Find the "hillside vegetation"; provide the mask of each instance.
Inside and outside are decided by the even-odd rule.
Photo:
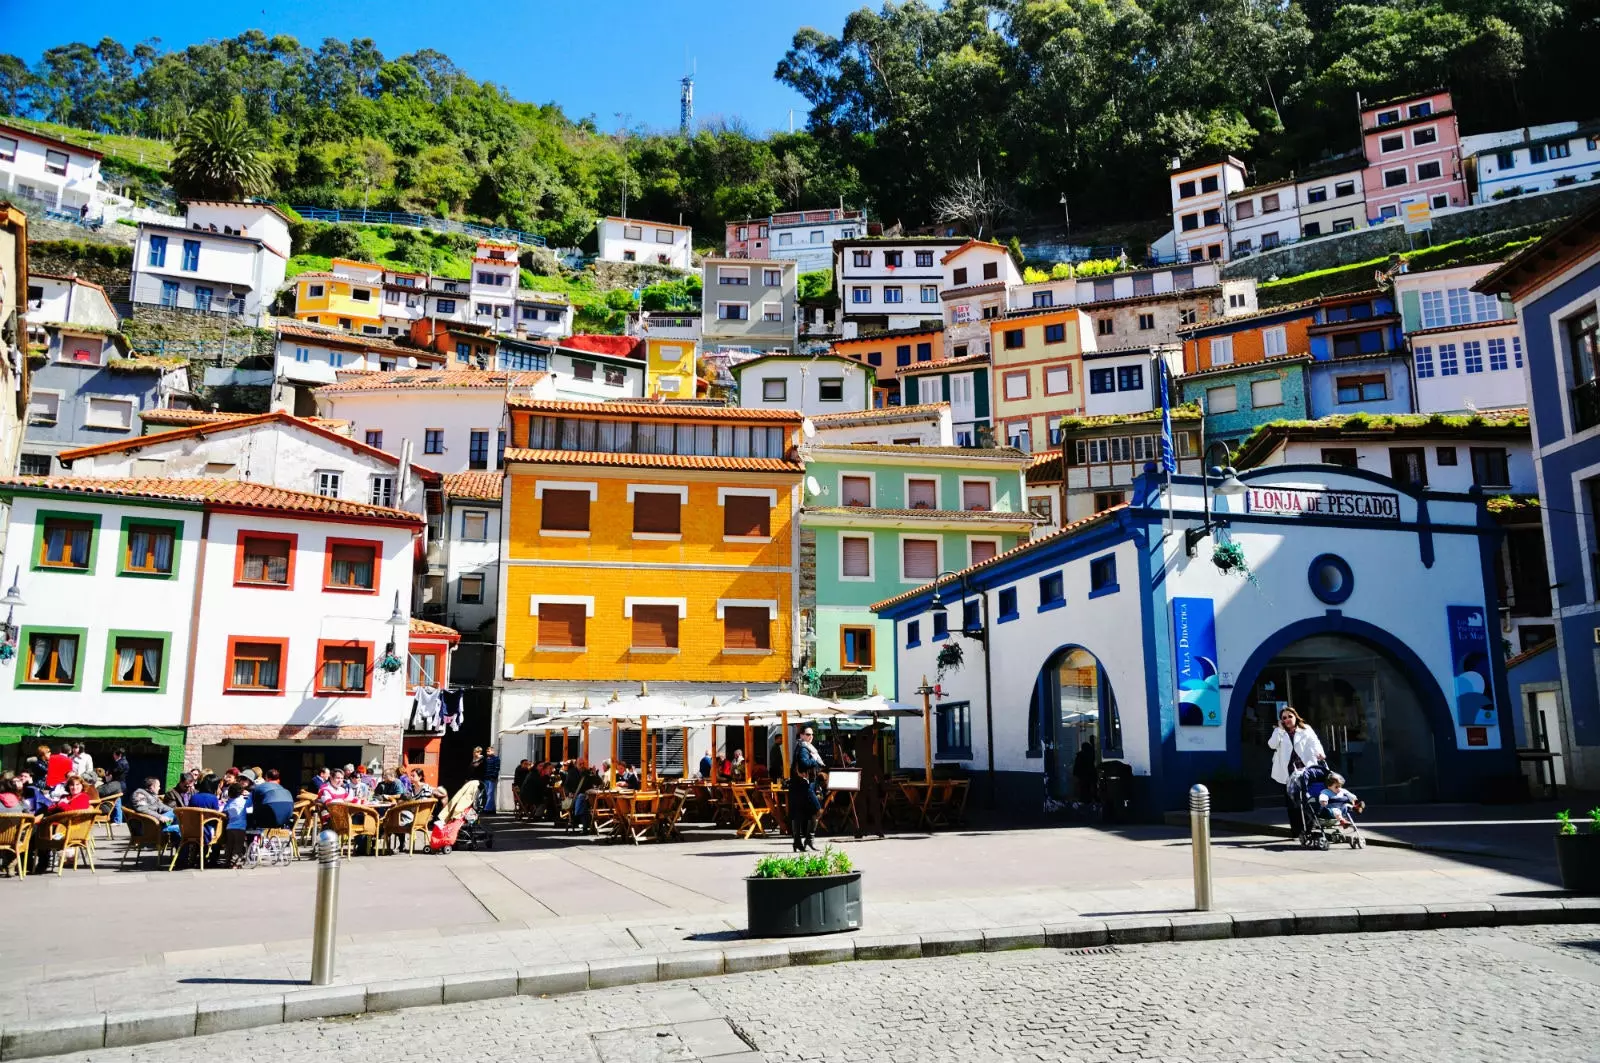
[[[1466,133],[1590,116],[1578,76],[1600,43],[1591,0],[950,0],[940,8],[911,0],[855,11],[841,27],[799,28],[773,74],[811,102],[804,132],[760,135],[720,122],[686,136],[638,129],[613,132],[551,104],[519,102],[495,83],[470,76],[437,50],[387,58],[369,39],[308,44],[255,30],[166,52],[156,43],[66,42],[31,60],[0,53],[0,111],[102,134],[171,140],[194,113],[240,107],[268,141],[274,198],[294,203],[410,210],[515,226],[569,245],[587,234],[597,213],[618,210],[625,186],[634,215],[690,222],[704,247],[718,243],[724,221],[794,206],[863,205],[884,222],[923,225],[949,215],[951,183],[982,174],[991,195],[984,212],[1004,233],[1033,219],[1058,222],[1060,195],[1069,193],[1075,226],[1157,217],[1165,213],[1168,160],[1230,151],[1247,158],[1263,181],[1357,144],[1354,102],[1449,84]],[[124,141],[116,158],[143,150]]]

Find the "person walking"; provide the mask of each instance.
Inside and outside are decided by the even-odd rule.
[[[815,821],[821,807],[815,791],[816,773],[825,766],[813,743],[814,732],[810,725],[802,728],[799,741],[792,756],[788,811],[794,851],[801,852],[808,848],[815,851],[814,837]]]
[[[1300,806],[1288,789],[1289,780],[1293,774],[1313,762],[1326,761],[1324,749],[1313,729],[1301,719],[1292,707],[1285,706],[1279,713],[1279,727],[1274,729],[1268,740],[1268,747],[1274,751],[1270,775],[1274,781],[1285,787],[1285,801],[1292,837],[1299,838],[1306,828]]]

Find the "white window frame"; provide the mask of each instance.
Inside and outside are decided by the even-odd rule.
[[[132,398],[125,398],[114,396],[87,396],[84,406],[84,426],[89,427],[111,429],[131,430],[134,422],[136,400]],[[127,410],[126,423],[112,424],[96,421],[93,416],[94,403],[114,404]]]
[[[1205,392],[1205,410],[1207,414],[1235,413],[1238,409],[1237,384],[1228,384],[1207,388]],[[1233,404],[1230,408],[1219,410],[1214,408],[1212,396],[1217,392],[1227,391],[1232,397]]]
[[[1208,344],[1209,365],[1213,366],[1234,364],[1233,336],[1209,337]],[[1224,352],[1226,357],[1220,357]]]
[[[778,504],[778,493],[776,489],[768,488],[739,488],[717,487],[717,504],[719,508],[724,507],[729,496],[747,496],[764,498],[768,503],[770,510],[776,511]],[[774,540],[772,536],[732,536],[722,535],[722,541],[726,543],[769,543]],[[771,520],[769,516],[769,532],[771,529]]]
[[[718,266],[717,273],[717,283],[720,285],[749,286],[750,280],[750,267]]]
[[[625,493],[627,502],[631,507],[640,493],[674,495],[678,500],[680,507],[680,533],[651,532],[631,532],[631,539],[638,541],[682,541],[683,537],[681,529],[681,509],[688,506],[688,487],[684,485],[630,484],[626,485]],[[636,599],[651,604],[648,599]]]
[[[902,492],[903,509],[911,509],[910,494],[910,480],[914,479],[923,480],[931,479],[934,483],[935,491],[934,510],[939,511],[943,509],[943,477],[936,473],[924,472],[908,472],[903,475]]]
[[[687,598],[676,597],[628,596],[623,599],[622,616],[626,619],[632,619],[634,606],[675,606],[679,620],[687,618]]]
[[[1286,329],[1283,325],[1264,329],[1262,334],[1263,350],[1263,357],[1272,357],[1287,354]]]
[[[766,322],[776,322],[781,323],[783,319],[783,307],[781,302],[763,302],[761,321]]]
[[[582,490],[588,493],[591,505],[597,502],[598,488],[597,482],[557,481],[540,480],[535,482],[534,496],[536,500],[542,499],[547,490]],[[592,531],[547,530],[540,527],[539,536],[546,538],[560,538],[589,539]]]
[[[375,474],[370,475],[369,486],[369,500],[371,504],[395,508],[396,504],[396,476],[389,474]],[[382,483],[387,483],[386,492],[389,502],[378,502],[379,488]]]
[[[936,559],[935,566],[936,574],[945,570],[943,553],[944,541],[942,534],[914,534],[900,533],[897,538],[897,559],[899,580],[901,584],[921,586],[934,581],[937,577],[928,578],[920,577],[908,577],[906,573],[904,547],[907,540],[932,540],[936,546]]]
[[[998,481],[997,477],[971,476],[958,476],[958,496],[963,511],[965,511],[964,498],[964,486],[969,483],[983,483],[988,485],[989,493],[989,509],[982,512],[995,512],[995,507],[997,503],[997,491]]]
[[[1003,550],[1002,540],[999,536],[981,535],[968,535],[967,540],[967,568],[979,563],[973,559],[972,545],[977,542],[984,542],[991,543],[994,547],[994,556],[998,557]]]
[[[585,619],[593,619],[595,598],[591,596],[534,594],[530,596],[529,615],[538,618],[541,604],[566,605],[583,605]],[[587,652],[589,648],[586,631],[584,646],[534,646],[535,652],[574,654]],[[506,666],[509,676],[512,663],[507,662]],[[489,584],[485,581],[486,590]]]
[[[1252,409],[1263,409],[1276,407],[1284,405],[1283,388],[1283,381],[1281,377],[1265,378],[1252,381],[1250,385]],[[1256,388],[1261,385],[1275,385],[1279,391],[1277,401],[1273,403],[1258,403]]]
[[[877,574],[875,533],[870,529],[838,528],[837,577],[840,582],[871,583],[876,579]],[[868,542],[868,575],[864,576],[845,575],[843,541],[845,537],[858,538],[866,538]]]
[[[877,508],[879,497],[878,486],[876,480],[876,472],[869,470],[839,470],[836,474],[836,482],[835,486],[837,502],[837,508],[847,508],[844,500],[843,481],[844,477],[857,478],[865,478],[869,480],[869,499],[867,508]]]
[[[737,301],[717,301],[717,321],[736,321],[749,322],[749,303]],[[744,317],[728,317],[723,315],[723,307],[744,307]]]
[[[904,301],[904,289],[903,285],[885,285],[883,291],[883,302],[887,305],[891,304],[898,305],[903,305]],[[897,298],[890,299],[890,292],[896,293]]]
[[[65,395],[64,390],[31,387],[26,414],[25,423],[30,425],[35,424],[52,426],[59,423],[60,407]],[[54,401],[49,420],[37,420],[34,411],[34,401],[35,397],[51,397]]]
[[[938,286],[933,284],[924,284],[920,286],[920,303],[927,304],[937,303],[939,299]]]

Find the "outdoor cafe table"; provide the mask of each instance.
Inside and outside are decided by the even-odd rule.
[[[616,840],[631,840],[635,835],[631,824],[639,800],[642,796],[653,802],[659,801],[660,795],[657,791],[618,790],[590,790],[590,797],[597,812],[603,807],[610,811],[609,827]],[[655,837],[653,827],[649,832],[649,837]]]

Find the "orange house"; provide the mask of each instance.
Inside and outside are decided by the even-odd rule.
[[[882,407],[892,400],[899,401],[899,373],[922,363],[942,360],[945,356],[944,332],[942,328],[885,331],[866,334],[853,339],[842,339],[832,342],[832,353],[870,366],[876,377],[873,407]]]
[[[1177,330],[1183,345],[1184,374],[1232,365],[1256,363],[1272,357],[1310,354],[1309,328],[1315,323],[1316,300],[1310,300],[1252,313],[1220,317]]]

